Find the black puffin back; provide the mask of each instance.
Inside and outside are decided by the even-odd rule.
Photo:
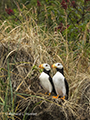
[[[49,78],[51,85],[52,83],[53,91],[55,94],[56,95],[57,95],[55,90],[53,82],[51,76],[49,74]]]
[[[69,87],[66,79],[64,79],[65,83],[66,91],[66,96],[67,94],[66,99],[68,99]]]

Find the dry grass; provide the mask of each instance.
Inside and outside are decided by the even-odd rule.
[[[52,31],[52,32],[49,31],[45,32],[46,28],[41,26],[37,26],[37,25],[33,19],[33,18],[29,19],[29,20],[24,22],[20,25],[13,28],[12,27],[11,23],[8,22],[10,21],[4,21],[0,27],[0,81],[0,103],[4,103],[1,106],[0,111],[4,111],[5,101],[5,93],[7,90],[7,97],[11,96],[11,92],[9,88],[13,91],[13,95],[11,98],[16,102],[15,105],[12,111],[9,107],[6,112],[11,112],[9,111],[18,112],[38,112],[38,117],[42,116],[43,114],[43,110],[45,114],[47,110],[49,112],[54,115],[53,111],[55,111],[54,107],[60,111],[61,111],[62,115],[65,119],[69,119],[71,116],[71,119],[84,119],[88,117],[90,109],[90,63],[89,56],[86,55],[86,50],[83,46],[79,44],[82,40],[81,34],[78,41],[73,42],[75,41],[70,42],[70,43],[65,40],[61,33],[57,33],[57,34]],[[51,65],[56,62],[60,62],[64,65],[65,75],[69,84],[70,89],[69,96],[69,101],[65,101],[63,104],[60,100],[53,100],[52,97],[41,95],[41,97],[37,94],[42,90],[39,85],[38,75],[39,76],[40,75],[40,71],[38,67],[41,63],[48,63]],[[85,29],[85,31],[83,39],[85,42],[86,40],[86,36],[87,34]],[[78,44],[79,49],[77,49],[73,51],[73,47]],[[51,73],[52,77],[55,72],[55,71],[52,70]],[[90,27],[90,23],[85,28]],[[8,84],[12,85],[12,87],[6,85]],[[2,118],[5,118],[1,112]],[[9,101],[6,103],[9,104],[11,102]],[[40,112],[38,107],[40,107],[41,105]],[[20,119],[19,117],[15,116],[12,118],[16,117]],[[31,117],[31,119],[34,119],[35,115],[34,117]],[[52,114],[50,118],[53,118]],[[87,114],[85,115],[84,110]],[[3,84],[3,88],[1,87]],[[14,102],[11,103],[14,104]],[[21,93],[23,94],[18,94]],[[49,110],[51,109],[52,111]]]

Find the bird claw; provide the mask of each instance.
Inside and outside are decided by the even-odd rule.
[[[57,96],[53,96],[53,98],[57,99]]]
[[[43,95],[45,94],[41,93],[39,94]]]
[[[60,99],[64,100],[65,98],[65,96],[61,97]]]
[[[52,93],[49,93],[49,97],[51,94]]]
[[[53,96],[53,98],[57,99],[59,96],[58,94],[57,96]]]
[[[45,96],[47,93],[49,92],[45,92]]]
[[[51,93],[48,94],[48,92],[45,92],[45,94],[42,93],[40,93],[41,95],[47,95],[47,96],[50,96],[51,95]],[[47,94],[48,94],[48,95]]]

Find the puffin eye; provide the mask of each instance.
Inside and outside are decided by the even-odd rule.
[[[47,67],[49,65],[44,65]]]
[[[58,62],[58,67],[60,65]]]

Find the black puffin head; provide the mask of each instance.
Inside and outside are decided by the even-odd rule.
[[[53,68],[57,68],[55,69],[64,75],[63,66],[61,63],[60,63],[56,63],[52,65]]]
[[[49,74],[51,69],[49,64],[45,63],[40,65],[39,64],[39,68],[43,69],[43,72],[47,73],[48,74]]]

